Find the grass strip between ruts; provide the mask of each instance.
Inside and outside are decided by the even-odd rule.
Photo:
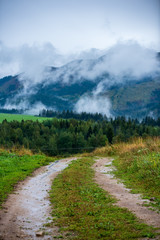
[[[150,227],[142,223],[130,212],[128,210],[114,205],[115,200],[107,193],[98,186],[94,181],[94,171],[91,167],[94,162],[93,158],[87,157],[89,158],[83,158],[73,162],[53,181],[52,189],[50,193],[51,202],[53,207],[53,212],[54,220],[61,230],[74,232],[75,235],[70,234],[72,239],[86,240],[105,239],[113,240],[124,239],[134,239],[142,237],[154,237],[154,230]]]

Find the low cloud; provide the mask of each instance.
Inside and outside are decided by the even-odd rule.
[[[31,46],[30,46],[26,44],[16,48],[12,48],[5,46],[1,41],[0,43],[0,78],[10,75],[15,75],[20,74],[19,80],[22,81],[23,85],[27,85],[25,86],[31,85],[31,86],[41,82],[44,81],[45,75],[45,70],[47,66],[60,66],[69,61],[57,51],[52,44],[48,43],[46,43],[42,45],[35,44]]]
[[[11,109],[23,110],[24,115],[25,114],[32,115],[38,115],[41,110],[45,109],[49,109],[48,107],[43,104],[43,103],[39,101],[40,102],[35,102],[35,103],[31,105],[27,99],[23,100],[22,100],[17,104],[13,102],[8,101],[3,107],[4,109],[8,109],[13,110]],[[55,108],[52,108],[52,110],[55,110]]]
[[[156,56],[157,53],[152,50],[142,47],[134,42],[130,42],[126,44],[119,43],[104,53],[105,54],[96,60],[88,61],[88,66],[86,61],[84,65],[79,66],[79,72],[77,75],[81,76],[81,79],[89,79],[94,81],[97,80],[97,84],[96,87],[91,94],[93,96],[87,96],[85,95],[81,97],[75,106],[76,111],[80,112],[85,111],[94,113],[99,112],[108,116],[111,116],[111,111],[112,107],[110,102],[107,97],[102,97],[104,92],[106,93],[107,89],[112,86],[118,83],[119,84],[124,83],[127,81],[133,81],[138,80],[140,81],[144,79],[144,77],[153,77],[160,74],[160,64],[157,59]]]
[[[7,102],[5,106],[26,109],[31,109],[29,105],[29,95],[36,93],[36,85],[39,83],[47,84],[59,82],[66,85],[70,85],[77,82],[82,82],[87,80],[95,82],[96,86],[91,95],[85,95],[81,97],[74,107],[77,112],[85,111],[94,113],[99,112],[110,116],[111,104],[108,98],[102,96],[105,91],[114,84],[121,83],[128,81],[141,80],[145,77],[152,77],[160,74],[160,64],[156,56],[157,53],[154,50],[146,48],[133,41],[124,42],[120,42],[108,49],[103,50],[93,49],[77,54],[67,55],[69,56],[63,56],[49,43],[42,45],[31,45],[33,46],[24,45],[16,49],[9,48],[0,43],[0,77],[11,75],[20,74],[19,79],[25,88],[15,97],[15,102]],[[23,95],[26,100],[20,101],[17,107],[16,102],[18,98],[22,98]],[[48,66],[53,66],[58,68],[53,71],[49,70]],[[36,107],[31,107],[37,109],[42,107],[46,107],[37,103]]]
[[[111,117],[111,112],[110,114],[111,109],[111,105],[109,99],[105,97],[106,98],[102,97],[93,95],[94,96],[85,96],[81,97],[77,103],[76,103],[75,107],[75,111],[79,113],[82,112],[99,113],[106,114],[106,116]]]
[[[29,109],[25,110],[24,113],[30,115],[39,115],[40,111],[44,109],[49,109],[49,108],[40,102],[37,102],[35,103],[31,106],[29,106]],[[52,110],[55,110],[55,108],[52,108]]]
[[[140,79],[146,76],[153,76],[160,72],[160,65],[156,57],[157,53],[153,50],[141,46],[135,42],[131,41],[124,43],[118,43],[114,46],[109,49],[101,51],[100,50],[94,49],[87,51],[75,56],[72,56],[74,59],[75,57],[80,58],[71,62],[62,67],[55,72],[50,74],[49,81],[54,82],[60,81],[66,84],[71,84],[79,81],[83,81],[87,80],[94,81],[101,77],[101,79],[110,85],[117,83],[122,83],[127,80],[135,80]]]
[[[124,81],[123,76],[128,76],[131,78],[140,78],[147,75],[151,75],[160,70],[155,51],[144,47],[133,41],[122,43],[118,43],[110,48],[103,50],[93,49],[76,54],[63,56],[56,50],[52,44],[48,43],[41,45],[34,44],[33,46],[25,45],[18,48],[10,48],[1,43],[0,44],[0,78],[9,75],[21,74],[20,79],[24,85],[34,85],[42,82],[45,80],[49,82],[58,82],[60,81],[67,84],[71,84],[77,81],[82,81],[86,79],[93,81],[98,77],[107,73],[112,77],[109,81]],[[47,66],[61,67],[52,73],[49,72]]]
[[[106,71],[117,78],[118,77],[120,78],[124,76],[129,76],[137,78],[140,78],[147,75],[151,75],[157,71],[160,70],[159,68],[159,64],[156,58],[156,52],[153,50],[145,48],[136,43],[131,41],[132,42],[122,43],[116,44],[115,46],[108,50],[108,51],[105,56],[102,57],[102,61],[96,65],[96,70],[99,75],[99,72],[104,72]]]

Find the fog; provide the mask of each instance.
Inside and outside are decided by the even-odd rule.
[[[82,112],[99,113],[104,114],[108,117],[111,117],[111,112],[110,114],[111,108],[111,104],[108,98],[101,97],[99,96],[94,95],[92,96],[87,96],[81,97],[79,101],[76,104],[74,110],[79,113]]]
[[[31,45],[33,46],[26,45],[16,48],[8,48],[2,43],[0,43],[0,77],[19,74],[19,81],[23,84],[24,88],[15,98],[6,103],[5,107],[9,108],[13,107],[17,99],[24,95],[24,101],[19,103],[18,107],[23,109],[30,108],[27,98],[36,91],[36,85],[39,83],[47,84],[59,82],[68,85],[78,82],[82,82],[87,80],[95,82],[97,86],[89,96],[85,95],[80,97],[79,101],[75,104],[75,110],[78,112],[84,111],[89,112],[99,112],[110,116],[111,105],[108,99],[101,96],[104,90],[105,92],[111,86],[118,83],[123,83],[126,81],[143,80],[144,77],[155,76],[160,73],[160,65],[157,59],[155,50],[146,48],[133,41],[129,41],[125,42],[119,42],[110,48],[102,50],[93,49],[70,55],[63,55],[56,50],[52,44],[48,43],[41,45]],[[42,103],[38,102],[35,108],[45,107]],[[50,71],[50,66],[58,67],[55,71]]]
[[[66,60],[66,56],[62,56],[54,47],[51,43],[46,43],[41,45],[37,44],[29,45],[26,44],[16,48],[13,48],[5,46],[1,41],[0,44],[0,78],[10,75],[12,75],[21,74],[20,78],[25,84],[28,80],[31,84],[36,84],[41,82],[44,78],[44,69],[48,66],[59,66],[64,64],[68,61],[68,57]]]

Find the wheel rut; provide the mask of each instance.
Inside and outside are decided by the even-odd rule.
[[[9,195],[7,200],[0,211],[0,240],[10,240],[21,239],[34,240],[41,238],[35,235],[42,234],[43,238],[48,240],[53,238],[53,234],[57,235],[58,229],[56,226],[49,228],[44,226],[44,225],[51,222],[51,216],[50,214],[51,210],[49,198],[49,193],[53,179],[64,169],[65,169],[72,160],[76,160],[76,158],[67,158],[54,162],[47,166],[39,168],[35,171],[31,177],[27,177],[24,181],[19,183],[14,193]]]
[[[128,209],[132,212],[140,219],[147,224],[160,229],[160,214],[159,214],[154,211],[148,209],[147,207],[143,206],[143,205],[147,200],[147,202],[150,200],[142,199],[140,194],[134,194],[130,193],[130,189],[126,188],[123,183],[118,182],[114,177],[112,173],[113,168],[112,164],[112,160],[114,159],[106,158],[101,158],[97,160],[93,167],[95,170],[95,180],[99,185],[102,188],[117,199],[117,203],[115,204],[119,206],[119,207],[123,207]]]

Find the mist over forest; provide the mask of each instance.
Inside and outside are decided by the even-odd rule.
[[[64,101],[68,102],[67,109],[79,112],[101,113],[111,117],[118,114],[119,106],[114,107],[116,94],[112,97],[112,88],[116,87],[119,89],[124,86],[126,89],[130,84],[137,85],[150,80],[153,90],[160,80],[160,64],[158,54],[155,50],[144,47],[134,41],[128,41],[126,42],[120,42],[109,48],[103,50],[93,49],[75,54],[64,56],[55,49],[52,44],[36,45],[31,46],[27,45],[22,46],[16,49],[9,48],[1,43],[0,66],[0,75],[2,80],[8,76],[16,76],[18,88],[14,91],[8,92],[11,96],[4,97],[5,101],[1,101],[1,108],[8,109],[18,109],[30,114],[39,114],[40,110],[44,109],[61,110],[66,110]],[[133,102],[138,102],[139,95],[143,95],[143,86],[141,92],[137,93]],[[145,105],[142,109],[147,108],[151,101],[149,99],[146,105],[139,100],[139,105]],[[47,103],[45,100],[45,94],[52,95]],[[146,114],[156,114],[154,110],[147,110]],[[84,90],[79,93],[79,88],[85,86]],[[41,98],[36,96],[43,92]],[[152,98],[151,93],[145,92],[150,95],[148,97]],[[59,105],[58,101],[64,102]],[[48,89],[53,89],[50,93]],[[129,114],[125,113],[124,114],[129,116]],[[2,92],[4,92],[2,86]],[[148,85],[146,89],[148,90]]]

